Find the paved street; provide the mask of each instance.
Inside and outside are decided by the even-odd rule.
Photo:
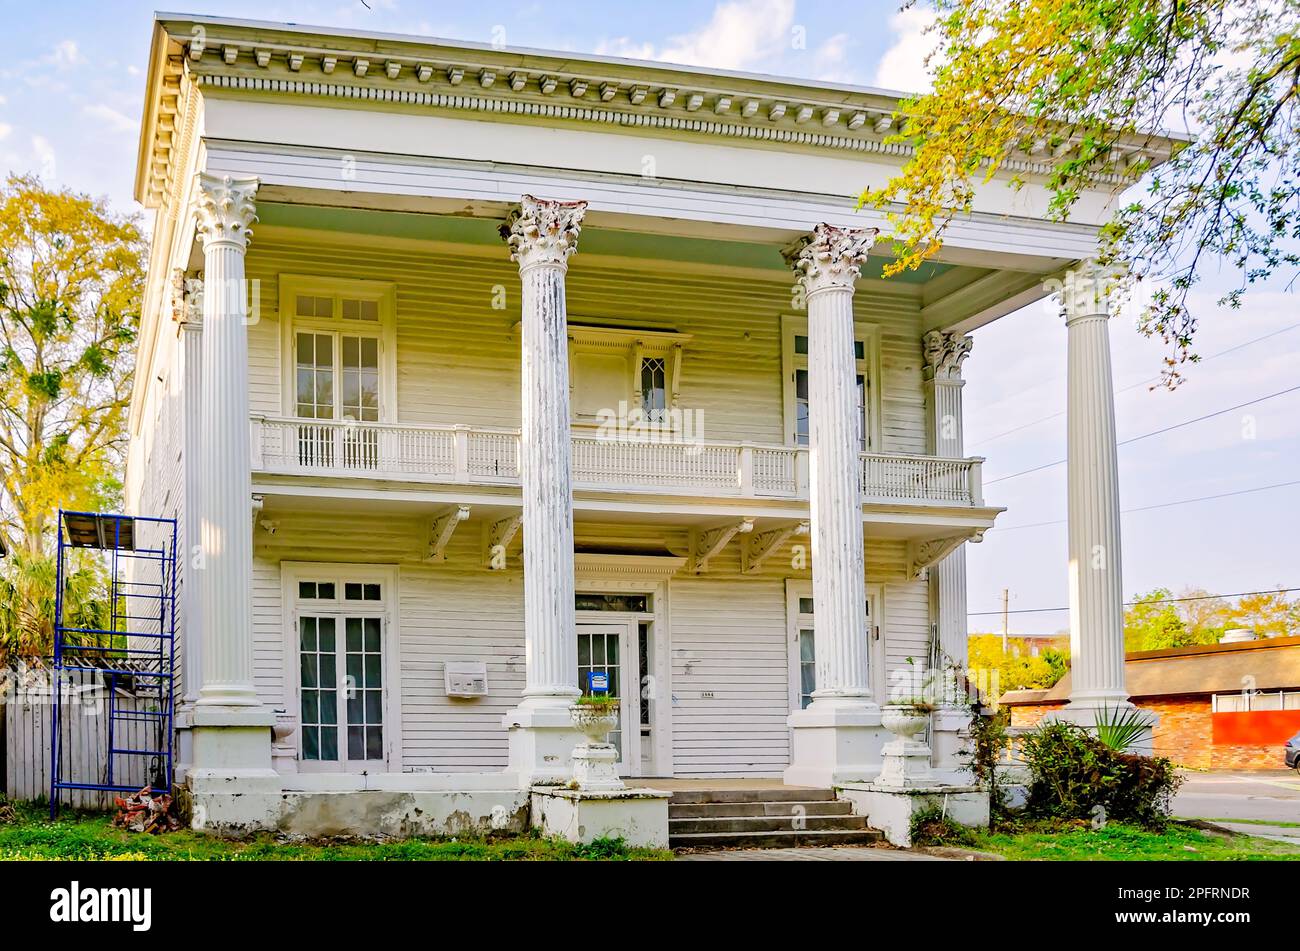
[[[1174,815],[1187,818],[1263,820],[1285,822],[1300,822],[1300,775],[1291,770],[1200,773],[1186,773],[1186,780],[1174,803]]]

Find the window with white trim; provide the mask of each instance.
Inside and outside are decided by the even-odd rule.
[[[298,656],[299,759],[302,763],[324,768],[373,769],[386,761],[386,717],[387,695],[385,653],[387,629],[385,581],[304,575],[296,584],[295,616]]]
[[[684,345],[691,336],[670,331],[588,325],[571,322],[569,326],[573,422],[580,424],[595,424],[608,421],[608,414],[638,413],[645,421],[661,425],[670,424],[678,398]]]
[[[787,444],[808,446],[810,429],[809,402],[808,326],[806,316],[785,316],[782,320],[783,385]],[[881,451],[879,378],[880,371],[879,332],[874,325],[855,324],[854,350],[858,397],[857,418],[859,451]]]
[[[1300,710],[1300,691],[1272,690],[1246,690],[1212,695],[1212,712],[1220,713],[1229,712],[1247,712],[1293,710]]]
[[[395,285],[385,282],[293,275],[280,276],[280,314],[284,360],[285,415],[300,419],[367,422],[391,421],[396,417],[395,396],[396,365],[395,342]]]

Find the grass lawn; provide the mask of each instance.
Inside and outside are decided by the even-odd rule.
[[[298,861],[516,861],[661,860],[673,858],[670,851],[628,848],[617,840],[601,840],[585,846],[529,835],[416,839],[380,843],[360,842],[290,842],[268,834],[237,843],[185,830],[156,836],[129,832],[111,826],[109,816],[98,814],[71,814],[52,823],[44,811],[25,805],[15,805],[10,822],[0,820],[0,860],[225,861],[275,860]]]
[[[1208,832],[1185,823],[1171,822],[1162,834],[1115,822],[1095,831],[1087,823],[1027,823],[1005,831],[972,833],[961,842],[948,843],[1003,855],[1010,860],[1193,861],[1228,860],[1300,860],[1300,847],[1273,840]]]

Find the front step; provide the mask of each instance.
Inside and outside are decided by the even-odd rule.
[[[730,848],[784,848],[804,846],[873,845],[883,838],[882,833],[867,827],[865,817],[853,815],[850,802],[836,800],[833,789],[778,788],[746,790],[696,790],[676,792],[669,801],[669,844],[675,848],[713,849]]]
[[[853,831],[829,830],[815,830],[768,832],[717,832],[675,835],[670,831],[669,845],[673,848],[712,849],[739,848],[784,848],[801,847],[866,846],[875,845],[883,839],[883,833],[877,830],[864,829]]]

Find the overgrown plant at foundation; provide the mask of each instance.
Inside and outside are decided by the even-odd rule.
[[[1008,814],[1008,796],[1005,779],[997,767],[1010,741],[1009,730],[1010,716],[1008,707],[987,713],[976,698],[970,705],[969,746],[963,753],[966,768],[971,774],[976,784],[988,792],[990,800],[990,819],[994,826]]]
[[[1065,722],[1050,722],[1025,735],[1023,742],[1023,758],[1031,776],[1027,808],[1028,815],[1037,818],[1130,822],[1154,829],[1162,829],[1169,819],[1172,798],[1181,782],[1172,762],[1166,758],[1140,756],[1115,750],[1083,728]]]
[[[971,829],[958,823],[944,814],[942,809],[935,807],[914,813],[909,824],[910,841],[914,847],[929,846],[975,846],[978,837]]]

